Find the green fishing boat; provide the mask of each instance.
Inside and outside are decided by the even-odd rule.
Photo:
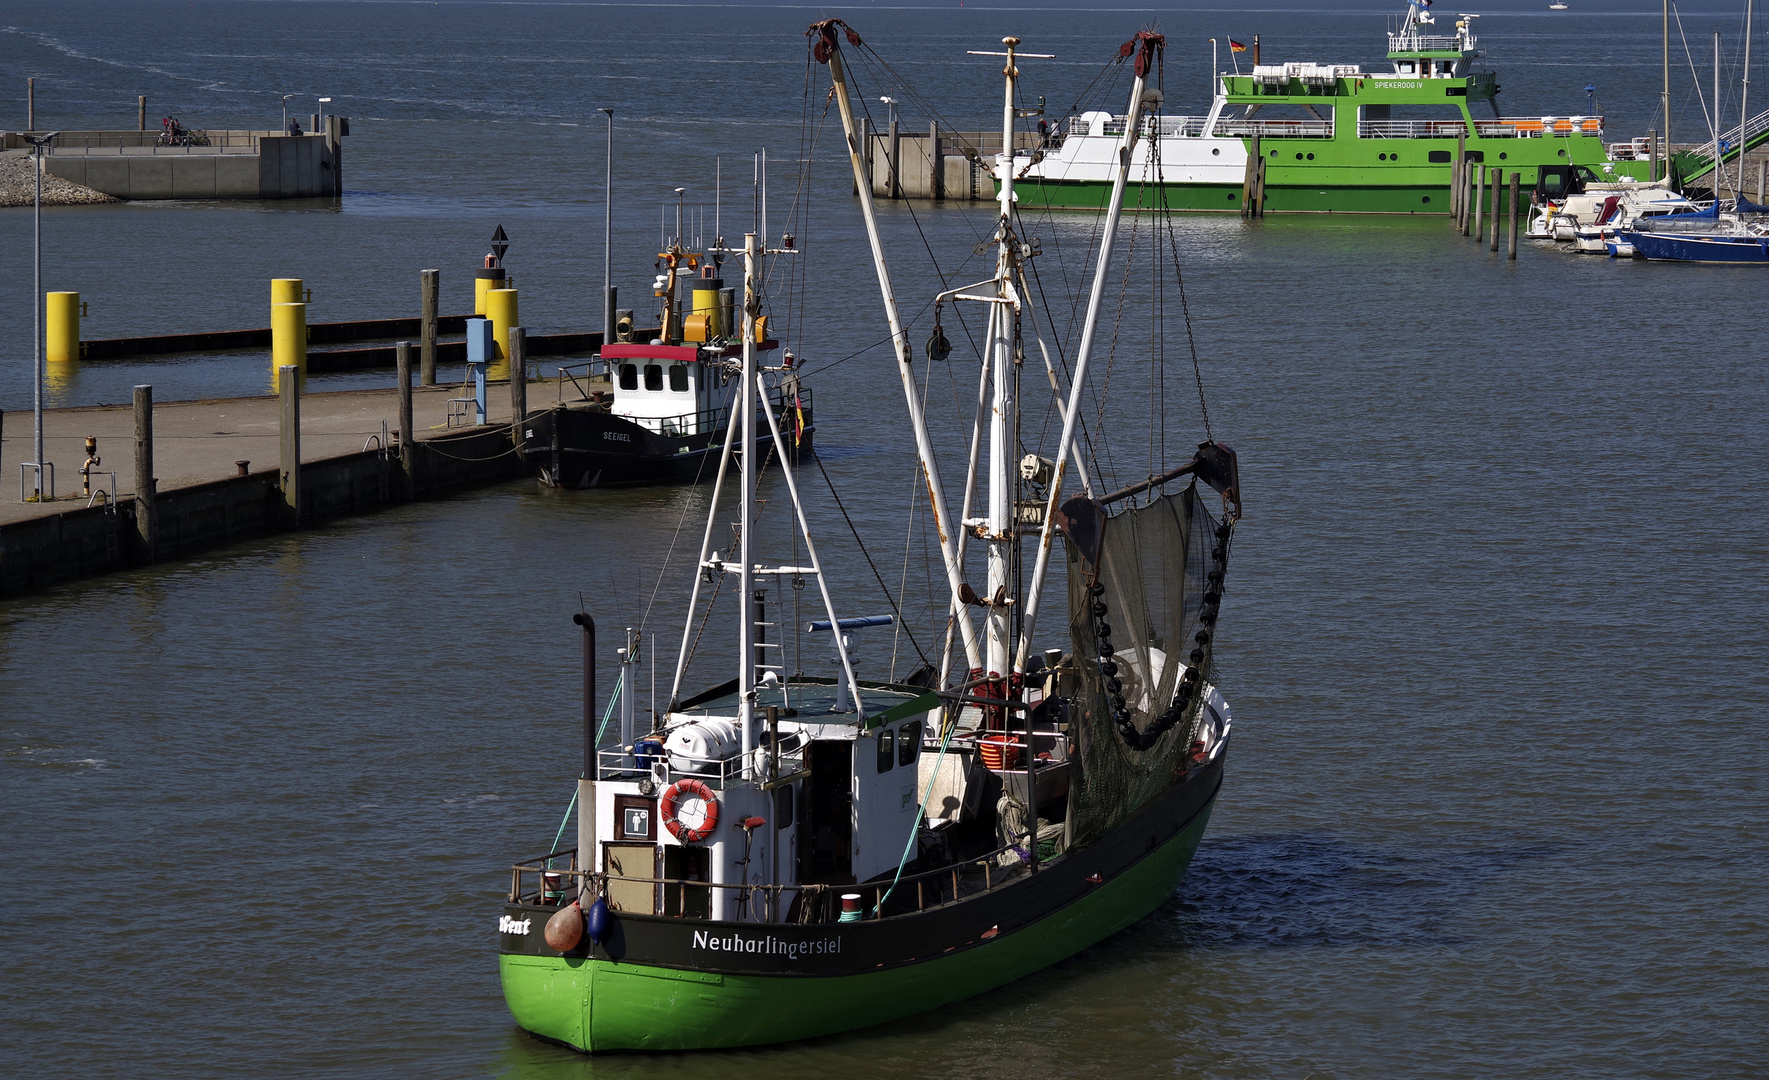
[[[1388,71],[1364,70],[1360,65],[1307,62],[1261,64],[1256,41],[1251,71],[1217,74],[1211,107],[1205,116],[1150,115],[1143,118],[1148,137],[1138,148],[1125,209],[1217,212],[1443,214],[1452,212],[1451,188],[1461,169],[1480,167],[1520,173],[1523,189],[1535,187],[1541,166],[1585,166],[1603,180],[1653,180],[1655,171],[1648,139],[1606,146],[1602,115],[1506,117],[1499,114],[1497,74],[1471,69],[1481,52],[1472,15],[1458,15],[1452,34],[1438,33],[1427,0],[1414,0],[1387,35]],[[1018,195],[1026,205],[1099,210],[1110,196],[1116,139],[1125,122],[1124,116],[1094,109],[1066,118],[1041,147],[1028,147]]]
[[[584,613],[583,773],[577,782],[577,843],[513,865],[497,931],[505,1001],[521,1029],[583,1051],[686,1050],[783,1042],[876,1024],[986,991],[1068,957],[1145,917],[1173,893],[1201,840],[1221,785],[1231,728],[1230,706],[1210,678],[1226,568],[1241,501],[1235,452],[1208,437],[1185,463],[1114,480],[1079,435],[1104,389],[1088,379],[1120,214],[1107,212],[1092,291],[1065,385],[1051,368],[1045,439],[1020,426],[1022,395],[1043,394],[1044,375],[1020,382],[1024,359],[1046,347],[1027,301],[1028,264],[1039,252],[1015,211],[1013,157],[995,161],[1002,185],[993,277],[937,295],[925,363],[958,363],[939,320],[965,304],[984,328],[975,356],[981,388],[960,513],[954,514],[925,419],[918,361],[897,307],[868,185],[860,197],[918,458],[918,481],[945,582],[929,598],[947,620],[945,647],[902,680],[859,678],[859,636],[899,617],[838,613],[781,421],[768,400],[761,340],[795,331],[767,319],[763,261],[797,254],[791,237],[768,249],[753,231],[743,241],[742,355],[720,361],[736,386],[666,705],[641,723],[636,701],[642,638],[629,632],[609,713],[597,716],[594,621]],[[857,178],[861,142],[842,61],[841,23],[814,25],[810,47],[830,73]],[[728,681],[694,694],[685,687],[696,646],[715,621],[729,627]],[[774,506],[788,530],[757,530],[762,455],[743,451],[760,440],[773,443]],[[1162,38],[1142,33],[1127,108],[1136,121]],[[1017,39],[1005,41],[1004,142],[1014,145]],[[791,669],[801,639],[829,650],[833,677]],[[1066,618],[1038,625],[1045,584],[1067,600]],[[1119,135],[1126,162],[1140,124]],[[802,602],[816,613],[808,623],[792,616]],[[735,523],[733,550],[714,547]]]

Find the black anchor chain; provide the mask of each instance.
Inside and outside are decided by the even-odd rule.
[[[1181,677],[1171,706],[1139,732],[1128,709],[1111,639],[1112,628],[1107,619],[1109,609],[1103,599],[1105,588],[1095,577],[1088,585],[1098,653],[1097,664],[1104,688],[1112,704],[1112,715],[1117,728],[1127,745],[1136,750],[1148,750],[1186,714],[1203,684],[1202,672],[1220,605],[1232,526],[1224,522],[1215,531],[1216,545],[1212,551],[1212,569],[1208,572],[1198,620],[1202,627],[1194,636],[1195,647],[1190,654],[1190,665]]]

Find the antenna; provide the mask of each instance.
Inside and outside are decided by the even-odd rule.
[[[769,234],[767,228],[767,150],[764,146],[761,152],[760,159],[760,230],[758,235],[763,238],[764,245]]]
[[[722,220],[722,157],[715,157],[715,246],[723,247]]]

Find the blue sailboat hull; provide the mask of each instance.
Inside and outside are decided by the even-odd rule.
[[[1632,244],[1637,256],[1650,260],[1722,263],[1769,264],[1769,237],[1674,234],[1629,231],[1619,233],[1617,238]]]

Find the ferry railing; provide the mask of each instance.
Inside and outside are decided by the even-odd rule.
[[[1330,120],[1284,120],[1226,119],[1219,120],[1212,134],[1219,136],[1257,136],[1275,138],[1331,139],[1334,134],[1334,122]]]
[[[1456,35],[1425,35],[1414,32],[1388,33],[1389,51],[1394,52],[1444,51],[1460,52],[1475,46],[1476,38],[1470,33],[1465,39]]]

